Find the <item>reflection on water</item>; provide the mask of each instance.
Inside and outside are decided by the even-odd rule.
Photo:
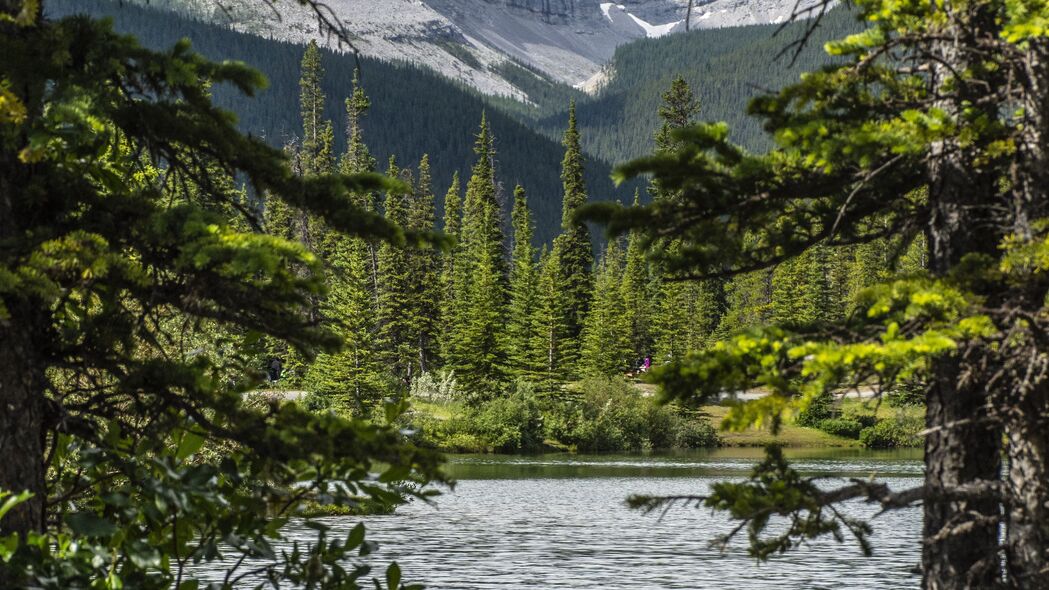
[[[719,451],[653,455],[546,455],[525,457],[453,456],[447,471],[460,482],[431,506],[414,502],[392,515],[365,518],[369,538],[380,543],[376,564],[398,560],[408,580],[441,589],[567,588],[678,588],[759,589],[916,588],[920,580],[909,572],[919,560],[920,510],[910,509],[883,514],[872,520],[874,555],[866,559],[854,543],[822,539],[760,565],[747,555],[744,541],[722,553],[709,547],[708,541],[732,527],[726,519],[705,509],[679,508],[662,515],[642,515],[623,506],[629,494],[704,494],[713,481],[743,477],[761,455],[761,450],[724,449]],[[854,450],[788,452],[800,470],[830,478],[878,476],[898,489],[917,485],[922,472],[919,453],[876,453]],[[850,516],[872,518],[878,507],[854,501],[846,506]],[[344,535],[356,519],[323,519]],[[310,531],[299,529],[294,536],[308,541]]]

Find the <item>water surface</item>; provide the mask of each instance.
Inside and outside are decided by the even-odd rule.
[[[919,560],[920,510],[911,509],[884,514],[874,519],[874,556],[864,557],[854,542],[840,544],[825,538],[759,565],[746,554],[745,542],[739,542],[723,553],[709,546],[709,540],[733,526],[725,518],[706,509],[678,508],[661,515],[644,515],[623,506],[629,494],[704,494],[712,482],[744,477],[761,456],[761,450],[727,449],[671,455],[546,455],[522,457],[452,456],[447,471],[460,482],[431,506],[416,503],[399,509],[395,515],[366,518],[370,538],[381,543],[377,558],[399,561],[407,579],[422,581],[430,588],[467,589],[522,588],[690,588],[747,589],[916,588],[920,580],[910,572]],[[922,471],[919,454],[912,452],[878,453],[852,449],[789,452],[798,470],[831,478],[876,476],[901,489],[919,484]],[[877,507],[854,501],[846,506],[849,515],[868,519],[878,512]]]

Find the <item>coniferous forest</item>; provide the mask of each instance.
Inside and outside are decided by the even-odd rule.
[[[1027,0],[827,2],[789,23],[672,34],[622,45],[607,67],[608,83],[590,96],[512,60],[498,67],[531,97],[528,104],[480,94],[418,67],[254,37],[149,8],[97,0],[0,0],[0,458],[0,589],[420,588],[430,579],[447,587],[558,587],[582,580],[598,587],[692,587],[860,585],[930,589],[1049,588],[1049,167],[1049,8]],[[296,0],[330,35],[348,37],[322,2]],[[840,551],[819,569],[799,551]]]

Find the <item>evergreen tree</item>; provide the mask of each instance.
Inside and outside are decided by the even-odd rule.
[[[537,368],[532,365],[531,348],[534,338],[534,315],[537,310],[538,284],[537,286],[536,250],[532,243],[533,235],[533,225],[524,188],[517,185],[514,195],[514,201],[511,218],[513,233],[513,243],[511,253],[509,283],[509,303],[506,332],[509,365],[512,373],[525,376]]]
[[[560,265],[556,258],[556,253],[549,251],[544,245],[538,265],[537,295],[535,310],[532,316],[532,336],[529,365],[532,369],[531,379],[543,390],[547,392],[556,391],[561,380],[562,357],[565,335],[564,315],[562,309]]]
[[[347,115],[347,125],[346,129],[347,141],[347,148],[340,160],[340,172],[349,173],[370,172],[375,170],[376,162],[364,140],[362,128],[362,120],[371,106],[370,100],[360,83],[359,70],[355,70],[352,85],[352,95],[344,101]]]
[[[563,233],[556,238],[554,244],[554,258],[560,266],[561,299],[565,341],[561,351],[563,365],[558,369],[567,374],[574,370],[579,351],[579,339],[588,309],[592,288],[591,267],[593,263],[593,246],[588,226],[575,218],[576,211],[586,203],[587,196],[584,178],[584,159],[577,122],[574,100],[570,105],[568,126],[563,139],[565,153],[562,166],[563,200],[562,215]]]
[[[336,232],[327,232],[324,250],[329,274],[329,292],[320,311],[343,341],[343,348],[336,353],[321,353],[310,365],[304,382],[310,391],[330,398],[333,403],[349,408],[362,414],[384,397],[385,391],[382,368],[377,350],[375,318],[376,312],[372,263],[372,243],[357,237],[344,236]],[[361,132],[361,120],[371,103],[361,87],[355,84],[352,98],[346,100],[348,148],[338,161],[341,174],[355,174],[373,172],[376,166]],[[350,195],[354,204],[363,210],[374,211],[374,198],[371,192],[359,191]]]
[[[409,252],[412,309],[410,318],[416,356],[416,375],[430,370],[438,354],[439,314],[441,307],[440,260],[438,252],[431,248],[417,248]],[[406,228],[416,232],[433,232],[435,228],[435,197],[433,193],[429,156],[424,154],[419,164],[417,185],[409,205]]]
[[[507,287],[503,254],[504,239],[494,164],[494,141],[485,115],[483,116],[475,147],[477,159],[467,186],[458,250],[452,277],[452,298],[449,303],[450,316],[446,321],[445,342],[441,348],[446,351],[448,364],[457,369],[460,383],[473,395],[490,395],[502,377],[506,358],[503,326]]]
[[[754,155],[731,143],[725,124],[696,126],[676,150],[625,166],[625,175],[653,173],[666,188],[682,191],[680,200],[653,203],[643,211],[591,209],[618,231],[642,228],[667,266],[694,277],[724,277],[769,270],[827,249],[872,244],[889,237],[901,240],[900,253],[923,235],[928,273],[896,278],[871,286],[856,304],[857,311],[834,321],[762,327],[695,353],[656,373],[667,397],[700,404],[724,391],[766,385],[772,395],[734,407],[728,420],[734,428],[778,423],[785,414],[806,409],[814,400],[857,383],[877,383],[884,389],[916,375],[927,381],[924,481],[914,489],[897,491],[878,481],[854,482],[829,490],[800,475],[774,447],[746,482],[720,484],[698,502],[729,511],[749,537],[751,553],[763,559],[822,535],[851,531],[866,552],[869,524],[845,518],[834,506],[855,497],[878,503],[887,510],[920,504],[923,511],[922,586],[929,589],[1049,587],[1049,452],[1049,374],[1040,360],[1046,358],[1047,236],[1043,220],[1049,212],[1049,183],[1045,182],[1049,148],[1049,37],[1045,36],[1049,13],[1044,3],[987,0],[959,3],[864,0],[853,5],[868,30],[825,46],[837,61],[777,93],[757,99],[749,107],[779,144],[771,153]],[[650,510],[682,499],[636,500]]]
[[[639,360],[651,354],[653,345],[652,328],[652,319],[654,315],[653,275],[641,242],[642,237],[639,231],[629,233],[622,287],[625,312],[629,322],[631,347],[634,360]],[[635,192],[634,207],[640,206],[640,194]]]
[[[653,284],[655,296],[651,324],[654,357],[663,361],[682,358],[686,352],[700,348],[709,342],[721,320],[725,299],[723,282],[719,280],[700,282],[674,280],[674,276],[667,276],[667,268],[657,265]],[[662,123],[655,135],[656,152],[663,154],[673,153],[681,144],[674,136],[675,132],[693,123],[700,107],[689,84],[680,76],[673,80],[671,86],[662,96],[663,103],[658,112]],[[666,188],[659,178],[654,178],[650,190],[655,201],[675,201],[681,198],[680,192]],[[669,249],[681,248],[679,243],[671,243]]]
[[[396,378],[399,383],[406,386],[410,383],[417,360],[413,327],[414,297],[410,250],[382,244],[378,252],[378,284],[376,320],[380,355],[386,373]],[[408,223],[413,178],[410,169],[401,170],[391,155],[386,176],[400,179],[406,187],[387,191],[384,201],[384,214],[387,221],[400,227],[407,227]]]
[[[619,240],[614,239],[609,242],[596,273],[591,308],[587,316],[582,335],[582,346],[580,354],[580,373],[606,376],[621,375],[630,369],[634,358],[631,337],[630,318],[627,313],[622,285],[624,260]]]
[[[269,552],[274,538],[285,536],[286,515],[300,513],[306,497],[345,507],[365,497],[384,502],[411,490],[368,476],[382,463],[401,480],[418,480],[435,473],[436,457],[411,446],[396,428],[310,412],[293,403],[257,404],[244,394],[261,384],[256,346],[260,337],[279,340],[307,357],[336,348],[339,338],[313,317],[313,300],[326,292],[322,264],[302,243],[255,231],[263,222],[238,190],[229,190],[233,178],[250,182],[254,193],[308,212],[330,228],[362,237],[404,242],[403,232],[352,203],[351,192],[383,189],[387,183],[374,176],[296,175],[284,153],[238,131],[230,113],[213,105],[206,81],[251,95],[260,90],[264,78],[239,63],[211,63],[183,42],[163,52],[149,51],[104,23],[82,16],[52,21],[46,2],[0,1],[0,200],[0,464],[0,553],[0,588],[188,588],[202,586],[202,572],[231,580],[250,574],[242,564],[268,552],[265,578],[279,586],[352,587],[369,571],[351,562],[362,542],[334,543],[321,531],[301,551]]]
[[[444,199],[443,232],[454,241],[451,247],[442,252],[441,257],[442,262],[440,279],[441,293],[440,315],[442,330],[438,339],[441,356],[447,366],[451,366],[458,358],[455,347],[458,343],[456,331],[461,315],[462,300],[458,291],[464,284],[459,274],[459,265],[462,261],[463,244],[461,240],[462,206],[461,186],[457,171]]]

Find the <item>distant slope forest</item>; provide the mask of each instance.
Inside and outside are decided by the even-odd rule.
[[[741,107],[752,97],[796,81],[800,74],[831,63],[823,48],[824,42],[860,28],[851,12],[839,8],[829,13],[795,59],[792,51],[783,52],[810,24],[750,26],[696,31],[634,42],[620,47],[608,68],[611,80],[595,97],[587,95],[518,63],[507,62],[500,72],[529,95],[532,106],[501,97],[488,97],[420,67],[362,57],[363,83],[373,105],[363,123],[366,140],[380,163],[395,155],[402,164],[415,165],[424,153],[429,153],[439,195],[457,170],[464,178],[473,159],[474,131],[486,107],[495,140],[505,219],[509,221],[510,189],[519,182],[527,188],[536,223],[535,245],[549,244],[561,229],[560,137],[567,123],[568,101],[576,99],[584,149],[588,155],[586,178],[591,199],[631,200],[636,184],[616,188],[610,180],[611,165],[649,153],[653,148],[661,95],[679,75],[693,88],[700,105],[699,120],[728,121],[735,141],[754,151],[769,149],[772,140]],[[252,100],[226,88],[215,88],[216,101],[239,114],[241,126],[279,146],[294,140],[299,128],[298,79],[303,46],[253,36],[155,9],[107,0],[56,0],[47,6],[54,17],[76,12],[113,17],[116,29],[137,36],[147,47],[164,48],[185,37],[191,40],[195,49],[213,59],[239,59],[263,71],[271,86]],[[345,121],[343,99],[349,95],[356,61],[352,55],[322,51],[327,99],[326,116],[337,122]],[[345,150],[345,134],[335,133],[336,151]]]
[[[521,184],[527,188],[536,223],[535,244],[549,244],[561,230],[562,206],[561,162],[564,152],[559,139],[547,137],[491,106],[485,97],[426,70],[404,64],[394,64],[364,57],[360,58],[363,84],[373,103],[363,124],[365,138],[382,167],[392,154],[405,166],[416,166],[424,153],[430,156],[436,192],[443,195],[455,171],[468,179],[476,132],[483,111],[488,108],[489,122],[496,140],[498,177],[503,187],[501,198],[508,223],[514,185]],[[255,98],[247,99],[225,86],[213,89],[216,102],[238,113],[241,128],[265,138],[277,147],[295,139],[301,128],[299,108],[299,80],[303,46],[244,34],[170,13],[111,0],[56,0],[46,5],[53,18],[75,13],[111,16],[118,31],[134,35],[148,48],[167,48],[182,38],[190,39],[195,50],[212,59],[242,60],[265,73],[270,86]],[[345,121],[344,99],[350,95],[356,61],[352,55],[321,51],[325,75],[323,86],[328,99],[325,115],[341,127]],[[590,198],[628,201],[633,198],[634,185],[616,188],[610,179],[611,164],[591,159],[587,163],[586,177]],[[335,133],[336,149],[340,154],[345,148],[345,133]],[[438,219],[444,210],[438,202]]]
[[[786,25],[756,25],[719,29],[705,29],[653,39],[644,39],[621,46],[606,69],[611,79],[595,96],[589,96],[519,65],[509,64],[501,73],[528,95],[533,106],[506,99],[493,99],[501,108],[552,138],[560,136],[567,119],[567,103],[573,96],[579,100],[578,114],[585,151],[603,160],[619,163],[650,153],[654,149],[653,130],[659,126],[658,109],[661,96],[680,75],[693,89],[701,107],[698,119],[708,121],[725,121],[729,123],[734,141],[754,151],[766,151],[773,142],[757,120],[747,115],[745,107],[751,98],[766,92],[773,92],[797,80],[802,72],[816,70],[833,62],[823,49],[825,42],[862,29],[850,11],[838,8],[827,13],[796,57],[792,46],[813,22],[807,21]]]

